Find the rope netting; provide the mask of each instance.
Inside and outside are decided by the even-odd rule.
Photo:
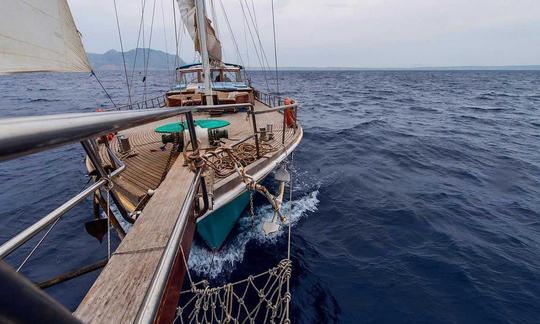
[[[290,259],[284,259],[277,266],[257,275],[250,276],[242,280],[217,287],[210,287],[209,283],[205,280],[197,283],[193,283],[190,290],[182,291],[180,297],[181,304],[177,309],[177,315],[174,322],[179,323],[290,323],[289,316],[289,308],[291,297],[289,289],[289,283],[292,269]]]
[[[278,221],[283,226],[287,226],[287,257],[279,262],[277,266],[256,275],[251,275],[244,279],[214,287],[206,280],[195,283],[191,276],[184,251],[181,249],[183,259],[191,289],[180,292],[180,301],[174,323],[195,323],[199,324],[222,323],[290,323],[289,313],[291,297],[290,288],[290,280],[292,271],[291,252],[291,223],[281,214],[281,208],[284,192],[284,183],[280,185],[280,193],[276,196],[272,195],[265,187],[259,184],[245,172],[244,167],[237,155],[239,153],[229,148],[223,148],[224,152],[229,156],[236,172],[238,172],[249,191],[262,193],[268,200],[274,209],[274,217],[271,222]],[[291,178],[287,180],[280,179],[289,183],[289,201],[292,201],[293,183]],[[201,161],[208,166],[208,160]],[[290,206],[287,213],[291,214]],[[270,235],[272,231],[265,234]]]

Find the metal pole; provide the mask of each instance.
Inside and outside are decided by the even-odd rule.
[[[76,318],[64,307],[21,275],[17,273],[4,262],[0,262],[0,281],[2,285],[0,292],[0,321],[4,323],[57,323],[61,324],[68,323],[82,323]]]
[[[94,271],[104,267],[107,263],[109,259],[104,259],[93,264],[71,271],[64,273],[53,278],[45,281],[40,282],[36,284],[39,288],[44,289],[55,285]]]
[[[260,154],[259,141],[257,127],[256,121],[256,117],[254,113],[254,109],[253,106],[250,112],[252,119],[253,128],[254,132],[255,141],[256,149],[256,154],[258,160],[260,158]]]
[[[101,186],[105,184],[107,181],[102,179],[89,187],[74,197],[72,198],[49,214],[20,233],[5,243],[0,248],[0,258],[3,259],[14,250],[23,244],[42,230],[47,226],[66,213]]]
[[[285,139],[286,123],[286,109],[283,113],[283,123],[282,127],[283,125],[282,136],[282,144],[285,144]]]
[[[109,174],[108,175],[101,164],[100,165],[99,159],[96,153],[92,148],[90,140],[85,140],[81,142],[81,143],[86,153],[97,171],[99,175],[102,179],[110,179]],[[110,193],[111,197],[117,208],[120,212],[123,219],[132,224],[136,221],[129,216],[127,212],[121,203],[119,198],[115,191],[111,190]],[[111,158],[112,160],[112,153]]]
[[[196,134],[195,124],[193,119],[193,115],[192,112],[188,112],[186,113],[185,113],[189,134],[192,145],[192,147],[194,151],[198,148],[198,144]]]
[[[192,112],[185,113],[187,125],[188,125],[188,130],[190,135],[190,139],[192,143],[192,147],[194,151],[199,147],[197,140],[195,125]],[[204,178],[203,176],[200,185],[203,196],[204,206],[198,213],[200,217],[207,211],[209,206],[209,202],[208,193]]]

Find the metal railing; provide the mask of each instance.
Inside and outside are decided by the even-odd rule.
[[[140,110],[63,114],[28,117],[20,117],[0,119],[0,161],[12,159],[16,157],[49,149],[59,146],[92,138],[96,138],[112,132],[116,132],[147,123],[191,112],[242,106],[250,106],[250,104],[232,104],[230,105],[195,106],[160,109],[146,109]]]
[[[249,112],[251,116],[252,124],[254,135],[256,150],[257,158],[261,158],[260,151],[260,141],[259,136],[262,132],[257,127],[257,120],[256,115],[264,114],[272,112],[283,112],[287,109],[291,109],[293,114],[295,123],[297,123],[297,112],[299,105],[298,103],[293,101],[291,104],[285,104],[285,99],[279,96],[258,91],[254,91],[255,99],[261,102],[267,106],[272,108],[261,110],[255,111],[253,107],[251,108]],[[287,125],[286,117],[287,119],[286,113],[283,113],[282,132],[281,130],[282,136],[281,141],[283,146],[285,144],[285,137]],[[296,133],[296,128],[294,128],[294,132]]]
[[[161,109],[150,109],[50,115],[33,117],[21,117],[0,119],[0,162],[75,142],[81,142],[85,150],[92,155],[96,153],[91,141],[104,135],[151,122],[183,114],[188,122],[188,130],[193,144],[197,142],[192,112],[197,111],[205,111],[215,109],[235,107],[252,107],[252,104],[233,104],[231,105],[196,106]],[[204,203],[204,207],[198,212],[203,213],[208,206],[208,197],[204,181],[201,174],[201,170],[197,170],[196,175],[183,205],[172,233],[159,264],[158,270],[154,277],[143,308],[138,318],[143,322],[155,317],[158,308],[165,289],[165,285],[171,273],[171,266],[181,243],[188,216],[193,209],[193,205],[197,191],[201,188]],[[93,166],[100,170],[98,180],[62,205],[0,246],[0,259],[4,258],[86,198],[100,188],[104,186],[126,168],[123,162],[115,156],[111,150],[107,147],[110,156],[117,168],[110,174],[104,172],[102,166],[97,163],[98,159],[92,159]]]
[[[115,158],[115,162],[118,168],[111,173],[107,178],[103,178],[85,189],[62,205],[57,208],[53,211],[12,238],[0,246],[0,259],[3,259],[16,249],[29,240],[49,225],[61,217],[86,198],[97,190],[102,186],[125,170],[125,165],[109,150],[109,155]]]
[[[166,106],[166,94],[145,100],[124,105],[110,108],[102,109],[104,111],[114,111],[135,110],[161,108]]]
[[[200,183],[205,182],[202,178],[202,169],[198,169],[194,177],[181,210],[175,224],[168,242],[160,259],[158,267],[154,275],[141,307],[134,322],[143,324],[155,322],[168,281],[171,275],[171,270],[176,259],[184,257],[181,249],[181,245],[183,234],[185,228],[196,197],[197,189]]]
[[[271,94],[263,92],[256,90],[254,90],[254,95],[255,99],[261,102],[270,107],[275,107],[279,106],[284,105],[284,98],[274,94]]]
[[[88,144],[90,140],[103,136],[109,133],[116,132],[150,122],[164,119],[182,114],[186,116],[189,131],[193,143],[197,143],[192,113],[196,111],[206,111],[214,109],[237,107],[248,107],[254,123],[255,138],[258,148],[258,140],[255,116],[260,114],[276,111],[280,111],[290,108],[296,110],[297,104],[279,106],[261,111],[254,111],[253,104],[239,104],[204,106],[195,106],[160,109],[148,109],[86,113],[63,114],[32,117],[21,117],[0,119],[0,162],[75,142],[81,142],[86,151],[93,145]],[[205,209],[208,204],[204,181],[201,174],[201,170],[197,170],[171,235],[160,260],[159,265],[146,296],[145,301],[137,317],[138,322],[143,323],[153,321],[159,309],[167,281],[171,273],[172,264],[178,256],[179,250],[188,216],[193,210],[193,205],[197,192],[201,187],[205,200]],[[4,258],[97,190],[105,185],[125,169],[125,165],[108,148],[108,152],[117,168],[111,174],[100,174],[101,178],[59,207],[5,243],[0,248],[0,259]],[[285,126],[282,134],[284,140]]]

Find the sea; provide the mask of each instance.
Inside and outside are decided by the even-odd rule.
[[[292,301],[291,320],[296,323],[540,323],[540,71],[279,71],[278,83],[273,73],[249,72],[251,80],[263,91],[277,91],[300,102],[299,119],[305,132],[303,140],[291,159],[293,200],[285,203],[292,224],[291,253],[293,264],[291,283]],[[79,192],[89,182],[84,165],[84,154],[80,145],[74,144],[0,163],[0,244],[10,238]],[[48,74],[0,75],[0,117],[30,116],[74,112],[90,112],[113,105],[95,79],[87,74]],[[189,260],[192,275],[219,283],[239,279],[275,266],[287,254],[287,232],[271,238],[265,236],[246,211],[222,250],[212,253],[196,238]],[[64,216],[19,271],[35,283],[69,271],[107,257],[107,245],[86,234],[84,223],[93,219],[91,203],[88,199]],[[99,270],[45,290],[70,310],[74,310],[99,274]],[[143,85],[141,72],[133,73],[133,100],[158,96],[173,83],[170,71],[151,71]],[[126,103],[128,93],[123,72],[103,71],[96,73],[116,104]],[[42,236],[38,235],[6,259],[11,266],[18,268]],[[273,213],[263,198],[255,197],[256,224]],[[113,249],[119,239],[112,234]]]

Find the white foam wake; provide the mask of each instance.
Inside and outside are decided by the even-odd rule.
[[[263,223],[271,220],[274,214],[270,205],[265,205],[255,210],[255,219],[253,224],[250,216],[242,216],[239,221],[240,229],[238,234],[233,238],[221,249],[215,253],[197,243],[193,243],[189,259],[189,269],[201,276],[215,278],[221,274],[231,272],[237,263],[242,262],[248,242],[255,240],[260,243],[268,243],[275,242],[279,236],[283,235],[287,226],[282,226],[278,233],[269,236],[264,233],[262,227]],[[316,190],[298,199],[291,202],[285,202],[282,207],[283,212],[293,227],[307,212],[316,212],[319,201],[317,197],[319,192]]]

